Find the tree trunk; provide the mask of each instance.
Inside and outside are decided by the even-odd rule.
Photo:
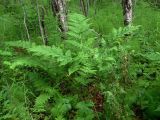
[[[52,0],[52,9],[54,16],[56,16],[58,20],[59,24],[59,28],[62,34],[62,38],[65,39],[66,37],[66,32],[68,31],[67,22],[67,15],[66,4],[66,0]]]
[[[42,6],[41,8],[42,12],[40,12],[38,1],[39,0],[35,1],[37,2],[37,12],[38,16],[39,24],[41,35],[43,42],[44,45],[48,45],[48,40],[46,31],[45,22],[44,24],[45,20],[44,21],[45,17],[45,10]]]
[[[132,0],[122,0],[123,13],[124,17],[124,25],[127,26],[132,23]]]
[[[127,26],[131,24],[132,22],[132,12],[133,14],[132,7],[132,0],[122,0],[123,13],[124,17],[124,25]],[[122,58],[123,63],[121,67],[122,67],[122,78],[124,83],[127,84],[130,82],[129,79],[129,75],[128,71],[129,65],[129,56],[126,52]],[[128,36],[130,36],[130,34],[125,34],[125,38],[124,39],[126,43],[128,39]]]
[[[30,39],[31,41],[30,36],[27,24],[27,15],[25,6],[23,2],[23,0],[20,0],[20,2],[22,6],[23,10],[23,16],[24,14],[23,18],[24,16],[23,21],[23,23],[26,31],[27,37],[30,42]]]
[[[88,0],[80,0],[80,5],[82,13],[87,17],[89,12],[89,7],[90,1]]]

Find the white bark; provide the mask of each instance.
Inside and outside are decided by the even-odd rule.
[[[124,17],[124,24],[127,25],[131,24],[132,22],[132,13],[133,15],[132,10],[132,0],[122,0],[123,13]]]
[[[62,34],[62,37],[65,38],[66,38],[66,32],[68,31],[67,18],[66,2],[66,1],[67,0],[53,0],[52,3],[52,7],[54,15],[56,15],[57,18],[59,23],[59,27]]]
[[[67,32],[67,22],[66,18],[67,20],[66,13],[66,1],[64,0],[58,0],[59,10],[59,14],[60,20],[64,34],[65,33]]]

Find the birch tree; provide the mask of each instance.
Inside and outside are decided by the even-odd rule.
[[[59,23],[59,27],[60,31],[62,34],[62,38],[66,38],[66,33],[68,29],[67,24],[67,13],[66,4],[66,0],[52,0],[52,10],[54,15],[56,16]]]
[[[124,25],[126,25],[126,26],[132,23],[132,0],[122,0],[123,13],[124,17]]]
[[[127,26],[131,24],[132,22],[132,13],[133,15],[132,6],[132,0],[122,0],[123,15],[124,17],[124,25]],[[129,61],[128,63],[129,59],[129,54],[125,53],[124,54],[123,58],[122,56],[123,63],[121,67],[122,67],[122,75],[124,82],[125,83],[129,83],[129,76],[127,75],[129,75],[128,71],[129,65]],[[124,40],[125,40],[126,43],[128,39],[127,35],[128,37],[129,35],[130,34],[125,34],[126,36]]]

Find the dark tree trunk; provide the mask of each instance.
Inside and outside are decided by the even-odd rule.
[[[39,7],[38,0],[36,1],[37,3],[37,12],[38,16],[39,24],[41,35],[43,42],[44,45],[48,45],[48,41],[46,29],[45,24],[45,10],[43,6]],[[39,10],[39,8],[40,8],[40,9]]]
[[[80,0],[80,5],[82,13],[87,17],[89,13],[89,9],[91,2],[90,0]]]

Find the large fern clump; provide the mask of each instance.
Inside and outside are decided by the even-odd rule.
[[[34,106],[31,103],[32,109],[32,116],[36,118],[38,114],[43,114],[41,117],[46,114],[49,114],[48,118],[51,119],[51,118],[60,119],[65,119],[67,114],[72,114],[68,112],[74,109],[78,109],[77,114],[79,114],[76,119],[81,119],[81,117],[86,117],[88,116],[83,116],[82,111],[80,102],[77,108],[75,104],[84,100],[84,97],[78,97],[77,94],[81,93],[82,87],[87,90],[87,85],[92,82],[96,81],[96,72],[99,72],[100,65],[104,63],[112,64],[113,59],[110,59],[110,56],[103,61],[100,60],[105,56],[99,52],[98,47],[98,42],[95,44],[96,39],[98,39],[93,30],[89,28],[88,20],[84,16],[77,14],[71,14],[69,17],[69,25],[68,40],[64,43],[58,46],[49,46],[37,45],[33,43],[21,41],[7,42],[6,45],[12,47],[13,55],[13,59],[9,61],[4,61],[4,64],[9,66],[13,70],[24,70],[22,71],[30,70],[26,74],[26,76],[30,82],[34,86],[36,90],[31,92],[36,95]],[[91,120],[94,116],[91,107],[94,105],[85,108],[90,111],[91,117],[86,118]],[[67,91],[71,91],[69,96]],[[85,94],[85,99],[90,99],[86,96]],[[74,89],[78,92],[72,91]],[[35,98],[31,95],[32,99]],[[81,25],[78,23],[81,22]],[[98,57],[102,57],[99,59]],[[44,74],[44,76],[41,75]]]

